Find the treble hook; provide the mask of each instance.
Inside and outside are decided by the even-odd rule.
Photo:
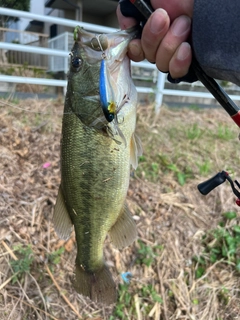
[[[96,35],[96,39],[98,43],[99,47],[102,52],[102,59],[104,59],[105,60],[107,56],[106,55],[105,50],[104,52],[103,48],[101,44],[100,37],[102,35],[98,34],[100,35]]]

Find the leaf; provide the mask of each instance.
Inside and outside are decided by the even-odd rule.
[[[234,224],[233,229],[236,233],[240,233],[240,226],[239,225],[235,225]]]
[[[177,172],[178,181],[181,186],[183,186],[184,185],[186,181],[186,177],[184,173],[179,172],[178,174]]]
[[[151,297],[152,295],[152,299],[156,302],[162,303],[163,301],[161,297],[160,298],[160,294],[159,296],[155,291],[153,293],[152,291]]]
[[[237,216],[236,212],[228,212],[224,213],[224,215],[227,219],[231,220],[237,217]]]
[[[198,279],[202,277],[205,272],[205,268],[201,267],[198,267],[195,274],[196,274],[196,278]]]

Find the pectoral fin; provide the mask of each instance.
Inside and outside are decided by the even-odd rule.
[[[133,243],[137,236],[137,230],[136,225],[134,221],[128,208],[127,204],[124,204],[124,206],[121,213],[116,222],[112,227],[109,232],[113,245],[119,249],[121,249]]]
[[[134,167],[132,168],[136,169],[138,165],[138,157],[142,155],[142,146],[140,138],[134,133],[132,136],[130,144],[130,164]]]
[[[63,196],[62,191],[61,185],[60,185],[58,193],[57,199],[54,210],[53,221],[54,227],[56,232],[60,238],[65,240],[69,238],[72,230],[72,225],[73,225],[67,210]]]

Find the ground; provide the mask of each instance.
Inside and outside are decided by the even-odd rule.
[[[35,319],[93,319],[97,320],[106,319],[193,319],[200,320],[240,319],[240,212],[228,182],[215,189],[207,196],[200,195],[196,185],[223,170],[227,170],[234,180],[240,177],[239,166],[240,144],[237,127],[222,109],[198,109],[195,105],[190,108],[172,109],[163,106],[157,117],[151,105],[138,107],[137,133],[143,143],[143,153],[136,172],[132,172],[127,200],[138,229],[138,239],[132,246],[120,251],[114,249],[107,239],[104,253],[118,287],[118,303],[114,306],[100,306],[77,294],[72,286],[76,245],[73,233],[69,240],[63,241],[56,236],[51,219],[60,181],[60,158],[61,116],[63,108],[63,100],[50,100],[0,101],[0,319],[6,320]],[[129,284],[122,280],[125,272],[130,272],[132,276]]]

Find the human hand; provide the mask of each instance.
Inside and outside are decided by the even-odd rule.
[[[135,39],[130,42],[129,47],[129,57],[135,61],[140,61],[145,58],[151,62],[155,62],[159,70],[163,72],[169,72],[172,78],[180,78],[187,74],[192,58],[192,52],[191,47],[187,41],[191,30],[191,21],[193,9],[193,0],[186,0],[182,1],[176,0],[151,0],[151,5],[155,10],[144,26],[141,39]],[[117,16],[121,29],[125,29],[131,27],[137,23],[136,19],[123,16],[118,5]]]

